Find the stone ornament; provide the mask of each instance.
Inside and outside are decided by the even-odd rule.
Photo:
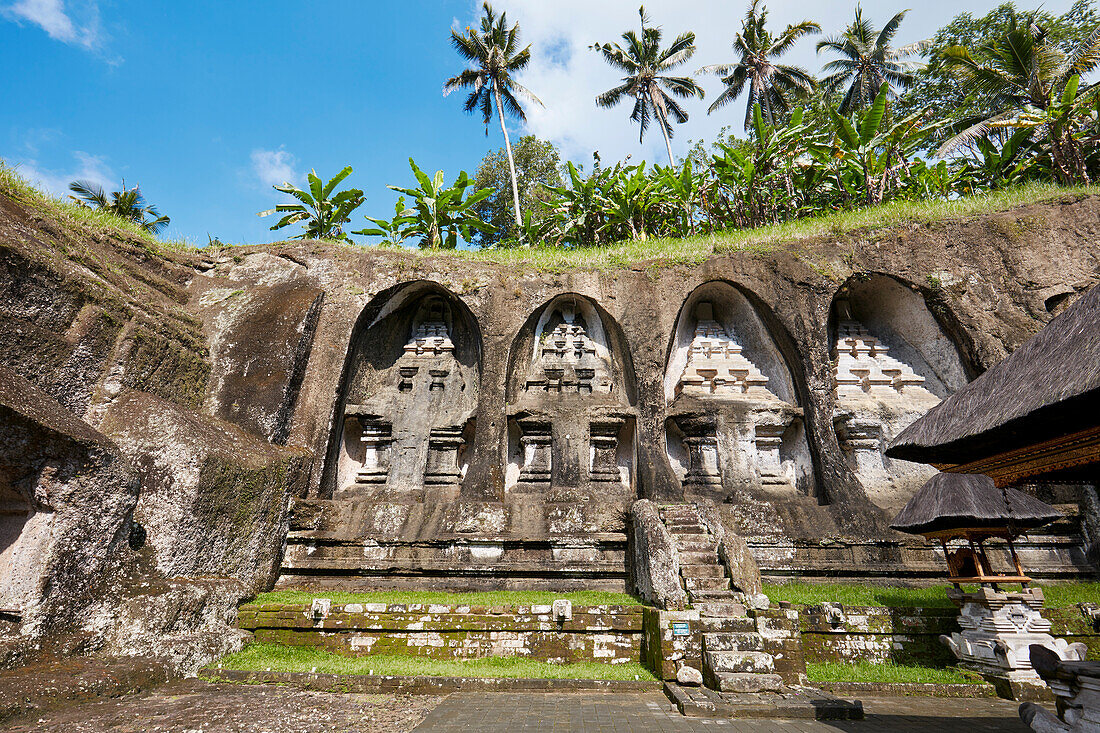
[[[1030,645],[1042,645],[1067,661],[1083,661],[1086,649],[1083,643],[1068,644],[1064,639],[1056,639],[1050,633],[1051,623],[1040,614],[1045,600],[1040,589],[1027,589],[1017,592],[1001,592],[984,585],[978,592],[969,593],[959,590],[948,590],[948,597],[961,608],[958,620],[961,631],[939,637],[956,656],[960,665],[993,678],[1005,680],[1012,688],[1017,699],[1028,696],[1027,689],[1042,690],[1045,684],[1032,668],[1029,649]]]
[[[536,358],[525,386],[526,391],[553,393],[571,393],[590,394],[594,392],[607,393],[612,392],[612,385],[610,364],[598,353],[597,346],[587,332],[584,322],[574,305],[566,303],[561,305],[554,313],[562,319],[552,330],[543,333],[537,345]]]
[[[748,395],[759,399],[778,400],[777,396],[767,389],[768,377],[764,376],[757,367],[742,354],[742,348],[714,318],[713,305],[705,300],[694,307],[696,325],[684,371],[676,387],[676,394],[715,395]]]
[[[888,347],[871,334],[863,325],[855,321],[847,320],[838,324],[835,370],[837,399],[867,396],[888,399],[918,391],[930,395],[923,386],[925,378],[915,373],[911,367],[888,355]]]

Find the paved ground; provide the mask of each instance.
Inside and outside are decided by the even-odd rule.
[[[441,697],[318,693],[286,687],[204,683],[197,680],[184,680],[170,683],[151,692],[68,705],[63,709],[22,718],[0,726],[0,730],[23,733],[288,733],[404,733],[418,724],[440,701]]]
[[[661,693],[633,694],[457,693],[447,697],[346,694],[307,692],[288,687],[214,684],[190,680],[170,683],[151,692],[81,703],[2,724],[0,730],[22,733],[41,731],[51,733],[306,733],[402,733],[414,728],[419,733],[448,733],[452,731],[487,733],[520,733],[530,731],[593,733],[680,733],[706,732],[803,733],[934,733],[1002,731],[1025,733],[1028,729],[1017,719],[1017,703],[985,699],[968,700],[927,698],[863,699],[868,720],[844,722],[786,721],[723,721],[682,718]]]
[[[662,694],[629,695],[487,694],[459,693],[445,698],[414,731],[418,733],[450,733],[454,731],[476,731],[483,733],[535,731],[601,733],[692,733],[696,732],[811,733],[836,733],[840,731],[856,733],[933,733],[1003,731],[1029,731],[1017,716],[1018,703],[985,699],[966,700],[925,698],[864,699],[867,720],[834,722],[745,720],[737,721],[694,719],[681,717]]]

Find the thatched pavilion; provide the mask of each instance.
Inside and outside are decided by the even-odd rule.
[[[1027,480],[1092,482],[1094,491],[1100,479],[1100,287],[1094,287],[1003,361],[929,411],[895,438],[886,454],[893,458],[931,464],[943,471],[986,474],[1002,487]]]

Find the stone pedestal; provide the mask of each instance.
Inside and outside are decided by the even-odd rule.
[[[782,444],[782,437],[787,427],[787,423],[776,421],[763,422],[755,425],[755,444],[757,452],[757,464],[762,486],[784,486],[788,487],[792,485],[792,479],[788,471],[783,466],[780,454],[780,448]]]
[[[1001,696],[1021,700],[1049,699],[1050,694],[1041,678],[1032,668],[1029,657],[1029,645],[1036,644],[1049,648],[1062,659],[1071,661],[1084,659],[1085,648],[1081,643],[1071,644],[1050,635],[1051,623],[1042,617],[1043,597],[1041,589],[1030,589],[1018,592],[1001,592],[983,586],[978,592],[970,593],[952,589],[947,594],[960,609],[959,622],[962,631],[939,637],[957,657],[959,666],[978,672],[996,686]]]
[[[447,426],[432,429],[429,436],[427,461],[424,474],[424,482],[426,486],[458,487],[462,478],[459,462],[459,451],[464,444],[461,427]]]
[[[516,489],[522,491],[548,491],[551,483],[552,459],[552,434],[550,422],[520,421],[519,425],[522,432],[520,439],[523,461]]]
[[[590,424],[590,479],[594,488],[618,489],[622,487],[622,480],[617,461],[619,442],[619,434],[626,421],[611,419]]]
[[[389,470],[389,451],[392,441],[392,429],[389,423],[377,421],[362,423],[361,441],[364,446],[364,458],[362,466],[356,475],[356,483],[371,486],[380,486],[386,483]]]

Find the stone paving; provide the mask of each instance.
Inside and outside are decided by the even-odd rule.
[[[721,731],[763,733],[836,733],[840,731],[855,733],[949,733],[953,731],[976,733],[987,731],[1023,733],[1030,730],[1017,718],[1018,703],[987,699],[898,698],[862,700],[868,717],[863,721],[829,721],[713,720],[681,717],[662,694],[495,694],[456,693],[443,700],[414,731],[418,733],[449,733],[461,731],[476,731],[483,733],[538,731],[581,733],[717,733]]]
[[[1000,731],[1027,733],[1017,716],[1018,704],[1001,700],[916,698],[864,699],[866,721],[834,721],[711,720],[681,717],[663,694],[553,693],[456,693],[447,697],[322,693],[281,686],[256,686],[181,680],[144,693],[77,703],[0,724],[0,730],[16,733],[320,733],[403,733],[412,729],[420,733],[476,732],[481,733],[520,733],[530,731],[585,733],[689,733],[704,732],[801,733],[935,733]]]

